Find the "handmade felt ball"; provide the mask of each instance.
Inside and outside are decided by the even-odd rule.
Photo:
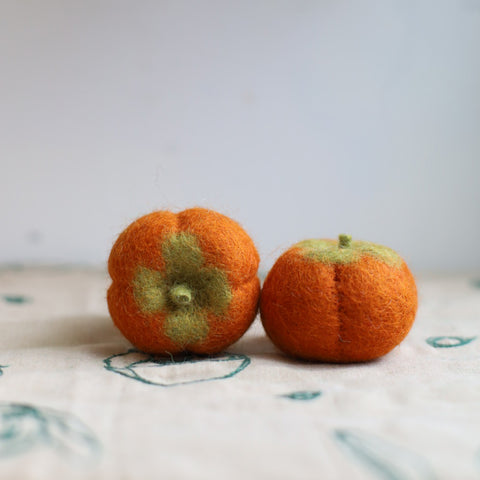
[[[417,292],[414,278],[404,260],[392,249],[369,242],[354,240],[348,235],[340,235],[338,240],[320,239],[306,240],[296,244],[280,256],[266,277],[262,290],[260,305],[261,319],[266,332],[275,345],[289,355],[307,360],[344,363],[368,361],[385,355],[401,342],[412,327],[417,309]]]
[[[217,212],[201,208],[193,208],[177,213],[166,211],[157,211],[137,219],[120,234],[111,251],[108,263],[108,267],[112,282],[107,294],[108,307],[114,323],[131,343],[144,352],[171,355],[182,352],[205,354],[220,352],[241,337],[255,318],[258,306],[260,285],[257,275],[259,257],[253,241],[237,222]]]

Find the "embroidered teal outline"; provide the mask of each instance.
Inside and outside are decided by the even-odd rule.
[[[472,337],[448,336],[438,336],[434,337],[430,337],[426,339],[426,343],[435,348],[454,348],[466,345],[470,343],[476,339],[476,336]],[[448,345],[450,344],[443,344],[439,342],[447,339],[455,340],[459,343]]]
[[[415,477],[422,478],[426,480],[434,480],[436,477],[430,465],[425,459],[415,452],[406,450],[372,434],[355,433],[349,430],[341,429],[334,429],[333,434],[334,440],[347,452],[353,457],[361,462],[372,471],[376,473],[379,478],[386,480],[406,480],[411,477],[411,472],[415,472]]]
[[[477,289],[480,289],[480,278],[474,278],[476,279],[472,279],[470,282],[473,287]]]
[[[44,408],[38,408],[32,405],[12,403],[0,403],[0,460],[25,453],[42,445],[51,447],[63,458],[75,462],[80,459],[90,461],[98,458],[102,448],[94,433],[85,424],[70,413]]]
[[[338,429],[334,431],[334,437],[336,441],[340,443],[349,450],[349,452],[358,458],[369,467],[373,469],[382,476],[382,478],[389,480],[402,480],[404,477],[400,475],[393,469],[385,463],[369,454],[361,439],[356,435],[346,430]]]
[[[48,441],[48,436],[46,422],[44,418],[37,409],[27,405],[17,404],[0,404],[0,459],[9,458],[16,455],[25,453],[32,449],[40,443]],[[33,420],[33,428],[22,431],[21,423],[25,423],[25,420]]]
[[[480,449],[478,449],[475,455],[475,462],[478,469],[480,472]]]
[[[4,369],[9,367],[9,365],[0,365],[0,375],[1,377],[4,373],[3,369]]]
[[[23,295],[4,294],[3,296],[2,294],[2,299],[7,303],[20,305],[21,304],[30,303],[31,301],[32,300],[28,297]]]
[[[169,358],[161,357],[145,353],[135,349],[129,349],[127,352],[115,354],[103,360],[105,369],[110,371],[141,382],[150,385],[165,387],[170,387],[204,382],[224,379],[233,377],[243,370],[251,363],[251,359],[247,356],[243,354],[236,354],[225,352],[217,356],[201,356],[189,354],[184,355],[182,361],[175,361],[174,357]],[[185,363],[195,363],[204,361],[219,362],[234,361],[236,360],[242,360],[242,362],[236,369],[229,373],[221,376],[167,384],[148,380],[139,375],[134,369],[134,366],[150,362],[162,367]],[[147,358],[133,362],[125,367],[116,367],[112,366],[112,360],[132,353],[139,353],[147,356]]]
[[[318,398],[323,395],[323,391],[297,391],[286,394],[278,395],[281,396],[279,397],[286,398],[297,401],[310,401],[315,399]]]

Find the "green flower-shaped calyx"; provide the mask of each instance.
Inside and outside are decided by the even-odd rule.
[[[177,344],[183,347],[203,340],[208,336],[209,328],[207,316],[210,311],[219,317],[225,313],[232,299],[232,292],[225,272],[218,268],[205,265],[204,257],[196,236],[190,233],[184,232],[172,235],[162,245],[162,253],[165,264],[165,271],[160,271],[141,266],[137,268],[133,282],[134,298],[141,312],[148,314],[154,314],[160,312],[168,313],[164,325],[164,334]]]
[[[300,248],[304,257],[324,263],[333,264],[346,264],[359,261],[365,255],[373,257],[381,261],[390,266],[400,267],[402,263],[401,257],[393,250],[387,247],[370,242],[355,240],[354,241],[350,235],[340,234],[338,241],[326,239],[315,239],[305,240],[295,245]]]

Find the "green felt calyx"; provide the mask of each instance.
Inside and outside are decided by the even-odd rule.
[[[338,241],[326,239],[313,239],[305,240],[295,245],[300,248],[302,255],[306,258],[328,264],[347,264],[359,261],[364,256],[369,256],[381,261],[390,266],[400,267],[402,263],[401,257],[393,250],[387,247],[370,242],[358,240],[352,240],[351,235],[341,234],[338,239]]]
[[[163,326],[165,335],[178,345],[185,347],[205,339],[209,332],[209,325],[207,319],[209,313],[220,316],[225,313],[231,301],[233,295],[225,272],[218,268],[205,265],[205,260],[196,236],[189,233],[184,232],[172,235],[162,243],[162,255],[165,262],[165,270],[161,271],[142,266],[138,266],[133,279],[133,290],[135,301],[141,312],[148,314],[165,313],[166,317]]]

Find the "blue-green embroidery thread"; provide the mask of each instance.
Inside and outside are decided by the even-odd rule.
[[[473,341],[477,338],[476,336],[472,337],[448,336],[439,336],[435,337],[430,337],[425,340],[430,345],[435,348],[450,348],[463,346],[468,344]]]
[[[3,369],[8,367],[8,365],[0,365],[0,376],[2,376],[4,374]]]
[[[301,401],[310,401],[315,399],[321,396],[323,392],[319,391],[297,391],[291,393],[280,395],[280,397],[287,398],[292,400]]]
[[[29,405],[10,403],[0,404],[0,460],[25,453],[40,446],[47,446],[53,448],[63,458],[72,462],[90,462],[97,459],[101,451],[101,445],[91,430],[79,420],[69,414],[49,409],[39,408]]]
[[[476,465],[479,471],[480,471],[480,449],[476,451],[475,459]]]
[[[390,480],[401,480],[403,477],[391,467],[380,459],[377,458],[369,453],[367,448],[363,444],[359,437],[347,431],[341,430],[335,430],[334,435],[335,439],[349,450],[353,454],[369,467],[374,470],[383,478]]]
[[[3,298],[5,302],[13,304],[22,304],[30,302],[30,300],[28,297],[21,295],[3,295],[2,298]]]
[[[480,279],[475,279],[471,280],[471,285],[475,288],[480,289]]]
[[[42,441],[46,441],[47,435],[46,421],[35,408],[30,407],[26,405],[10,404],[0,405],[0,459],[7,458],[20,454],[25,453],[33,448]]]
[[[416,454],[385,441],[370,434],[354,433],[348,430],[337,429],[333,433],[335,441],[351,455],[355,458],[360,461],[372,471],[376,473],[379,478],[386,480],[404,480],[416,478],[427,480],[433,480],[436,478],[429,464],[423,458]]]
[[[187,354],[181,357],[181,361],[177,361],[173,358],[168,358],[160,357],[149,354],[143,354],[148,358],[132,362],[126,366],[122,367],[117,367],[112,364],[112,360],[134,353],[141,354],[143,353],[135,349],[129,349],[127,352],[116,354],[104,359],[104,368],[110,371],[141,382],[146,384],[158,386],[167,387],[197,383],[203,382],[230,378],[236,375],[247,367],[251,362],[250,358],[242,354],[233,354],[226,352],[218,356],[210,356],[204,357]],[[208,362],[224,362],[241,361],[240,365],[230,372],[226,374],[206,378],[168,383],[164,383],[150,380],[140,375],[135,371],[135,367],[150,363],[160,368],[162,367],[175,366],[200,362]]]

